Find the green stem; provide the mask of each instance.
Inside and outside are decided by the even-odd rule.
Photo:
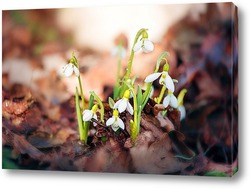
[[[143,29],[145,28],[141,29],[137,32],[135,39],[134,40],[134,41],[131,51],[128,63],[128,68],[127,66],[126,72],[123,78],[123,81],[126,82],[130,77],[132,66],[133,61],[134,57],[134,47],[141,35],[142,37],[146,32],[147,34],[147,29]],[[125,85],[123,85],[121,90],[120,92],[120,96],[123,95],[123,94],[127,88],[127,86]]]
[[[166,88],[163,84],[159,97],[157,99],[156,103],[159,104],[160,104],[165,93]]]
[[[121,68],[122,54],[122,49],[123,45],[122,47],[122,42],[120,42],[119,47],[118,59],[117,72],[116,82],[116,86],[119,86],[120,80],[120,72]]]
[[[98,95],[94,94],[96,93],[92,91],[89,93],[94,96],[94,97],[97,101],[100,107],[101,113],[100,111],[101,117],[101,122],[104,123],[104,107],[102,102]]]
[[[146,90],[143,94],[143,99],[142,108],[143,110],[150,96],[151,89],[153,82],[151,82],[147,84],[147,86]],[[167,63],[166,55],[167,56],[171,55],[170,54],[169,52],[164,52],[158,57],[156,65],[154,72],[155,73],[157,73],[159,71],[160,65],[163,60]]]
[[[81,96],[82,102],[82,108],[84,111],[85,107],[85,101],[83,93],[81,79],[79,75],[78,80],[78,81],[80,89]]]
[[[84,134],[84,127],[82,119],[82,115],[80,107],[79,99],[78,88],[76,87],[75,101],[76,107],[77,116],[78,126],[80,138],[81,141],[85,139]]]
[[[84,98],[82,86],[80,74],[78,77],[78,81],[80,89],[80,91],[82,102],[82,108],[84,111],[85,107],[85,99]],[[73,62],[75,63],[79,71],[80,71],[80,69],[78,61],[75,55],[74,56],[74,52],[73,51],[72,56],[74,60]]]

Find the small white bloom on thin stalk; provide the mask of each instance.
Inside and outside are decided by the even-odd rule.
[[[111,52],[111,55],[114,56],[119,56],[122,58],[120,59],[125,59],[126,57],[126,49],[123,47],[117,46],[113,48]]]
[[[177,98],[178,102],[178,106],[177,108],[180,112],[180,120],[184,119],[186,116],[186,110],[184,106],[183,107],[183,103],[184,97],[187,91],[186,89],[182,89],[179,94]]]
[[[113,116],[107,120],[106,125],[107,126],[111,126],[112,128],[115,132],[120,128],[124,130],[125,126],[123,122],[118,116],[119,116],[119,111],[118,113],[117,109],[114,109],[113,114]]]
[[[133,115],[133,108],[129,102],[130,92],[131,91],[127,90],[124,93],[123,98],[117,101],[114,105],[114,109],[118,109],[119,113],[123,112],[127,109],[128,112],[132,115]]]
[[[174,108],[177,108],[178,107],[178,103],[177,99],[171,91],[169,89],[168,94],[165,98],[164,97],[163,104],[165,108],[169,106],[167,105],[169,105]]]
[[[79,72],[79,69],[73,64],[71,63],[70,63],[66,64],[66,65],[62,67],[62,72],[64,76],[69,77],[73,74],[73,71],[78,78],[80,74]]]
[[[172,79],[169,75],[168,72],[164,71],[163,72],[159,72],[148,75],[150,76],[145,77],[147,78],[143,81],[147,83],[155,81],[156,79],[160,77],[159,83],[162,85],[166,86],[166,88],[170,90],[172,92],[174,92],[175,88],[174,83]]]
[[[175,88],[173,80],[169,75],[168,72],[168,66],[166,63],[165,65],[162,72],[157,72],[149,75],[145,78],[144,82],[149,83],[149,82],[153,82],[154,81],[160,77],[159,83],[162,85],[163,85],[169,90],[172,92],[174,92]]]
[[[83,118],[82,116],[83,121],[91,121],[92,118],[95,118],[93,119],[98,120],[97,117],[96,113],[98,108],[98,106],[96,103],[92,108],[91,110],[84,110],[83,113]],[[94,121],[93,124],[95,126],[97,125]]]
[[[178,111],[180,111],[180,120],[183,120],[186,116],[186,110],[184,106],[182,105],[177,107]]]
[[[140,50],[141,48],[143,52],[146,53],[152,52],[154,49],[154,45],[151,41],[146,38],[147,39],[143,38],[141,39],[143,40],[139,40],[135,45],[133,49],[135,53],[136,52]]]

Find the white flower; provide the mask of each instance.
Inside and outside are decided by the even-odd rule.
[[[180,120],[184,119],[186,115],[186,110],[184,106],[182,104],[180,107],[179,105],[177,109],[180,111]]]
[[[126,58],[126,49],[123,47],[121,47],[117,46],[113,48],[111,52],[111,55],[114,56],[119,56],[123,59]]]
[[[136,52],[139,51],[141,48],[143,52],[146,53],[152,52],[154,49],[154,44],[150,41],[147,39],[141,39],[143,40],[139,40],[135,45],[133,49],[135,53]]]
[[[187,93],[187,88],[186,90],[185,88],[181,90],[177,98],[178,102],[178,108],[177,108],[180,112],[180,120],[184,119],[186,115],[186,110],[184,106],[183,107],[183,102],[185,94]]]
[[[73,71],[78,78],[80,74],[79,71],[79,69],[73,64],[71,63],[70,63],[66,64],[66,65],[62,67],[62,72],[66,77],[70,77],[73,73]]]
[[[118,116],[119,114],[117,110],[115,109],[113,112],[113,116],[107,120],[106,125],[106,126],[110,126],[110,124],[112,128],[115,132],[116,131],[120,128],[123,129],[125,128],[125,126],[123,122]]]
[[[178,103],[177,99],[171,91],[169,91],[167,96],[164,98],[163,103],[163,104],[165,108],[169,106],[168,105],[172,106],[173,108],[177,108],[178,107]]]
[[[82,116],[83,121],[91,121],[92,118],[95,118],[93,119],[98,120],[97,117],[96,112],[98,108],[98,105],[94,105],[91,110],[84,110],[83,113],[83,118]],[[93,125],[96,126],[97,125],[94,121]]]
[[[128,112],[132,115],[133,115],[133,108],[129,102],[130,92],[129,90],[126,90],[124,94],[122,99],[118,100],[114,105],[114,109],[118,109],[119,113],[123,112],[127,109]]]
[[[162,85],[166,86],[166,88],[170,90],[172,92],[174,92],[175,88],[174,83],[172,79],[169,75],[167,71],[162,71],[164,72],[158,72],[148,75],[144,81],[145,82],[147,83],[155,81],[156,79],[160,77],[159,83]]]

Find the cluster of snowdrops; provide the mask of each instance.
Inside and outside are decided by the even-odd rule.
[[[138,31],[135,38],[130,55],[125,75],[121,79],[120,74],[120,68],[121,60],[124,56],[124,49],[121,42],[116,49],[116,53],[118,57],[118,66],[116,83],[113,90],[113,98],[109,97],[109,105],[113,110],[113,116],[108,119],[105,124],[104,119],[104,107],[102,102],[98,95],[93,91],[91,91],[88,103],[88,107],[86,107],[85,100],[83,94],[83,88],[80,73],[78,60],[73,52],[69,63],[62,67],[62,72],[66,77],[70,77],[74,73],[78,80],[81,98],[81,103],[80,103],[78,87],[76,87],[76,93],[75,97],[77,116],[80,140],[87,144],[90,122],[93,122],[93,126],[96,126],[99,121],[109,127],[111,126],[114,132],[120,129],[125,130],[125,124],[119,116],[119,114],[127,110],[134,117],[130,121],[130,134],[133,142],[135,141],[140,131],[140,120],[142,111],[153,93],[153,82],[159,78],[159,82],[162,86],[161,91],[158,97],[154,98],[154,101],[158,104],[162,103],[166,110],[168,106],[178,109],[180,112],[180,119],[184,118],[186,113],[185,108],[183,105],[183,100],[184,96],[187,91],[184,88],[179,94],[177,99],[174,94],[175,88],[175,84],[179,80],[172,79],[168,72],[169,70],[169,65],[166,56],[170,56],[168,52],[163,52],[156,61],[156,66],[154,72],[146,77],[144,81],[147,87],[143,91],[139,84],[136,88],[135,84],[136,76],[131,79],[131,71],[135,52],[142,50],[145,53],[151,53],[154,49],[154,45],[148,38],[148,30],[143,28]],[[163,69],[162,71],[159,70],[162,62],[164,62]],[[132,106],[129,99],[133,99],[133,106]],[[99,111],[99,116],[96,115],[97,111]]]

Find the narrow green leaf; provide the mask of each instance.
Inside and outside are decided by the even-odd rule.
[[[116,99],[118,98],[119,94],[119,89],[120,87],[116,85],[115,87],[114,85],[113,94],[113,98]]]
[[[137,131],[137,135],[136,136],[139,134],[140,130],[140,124],[141,118],[142,106],[140,105],[138,110],[138,114],[137,125],[137,129],[136,127]]]
[[[94,104],[94,97],[91,93],[89,100],[88,109],[91,110]]]
[[[143,97],[141,88],[138,84],[137,95],[137,105],[140,106],[141,106],[141,105],[143,101]]]
[[[94,96],[94,97],[98,103],[100,107],[100,110],[101,122],[104,123],[104,107],[102,102],[99,96],[95,94],[95,92],[94,91],[90,91],[90,94]]]
[[[114,100],[110,97],[109,96],[108,101],[110,108],[112,108],[112,110],[115,103]]]

